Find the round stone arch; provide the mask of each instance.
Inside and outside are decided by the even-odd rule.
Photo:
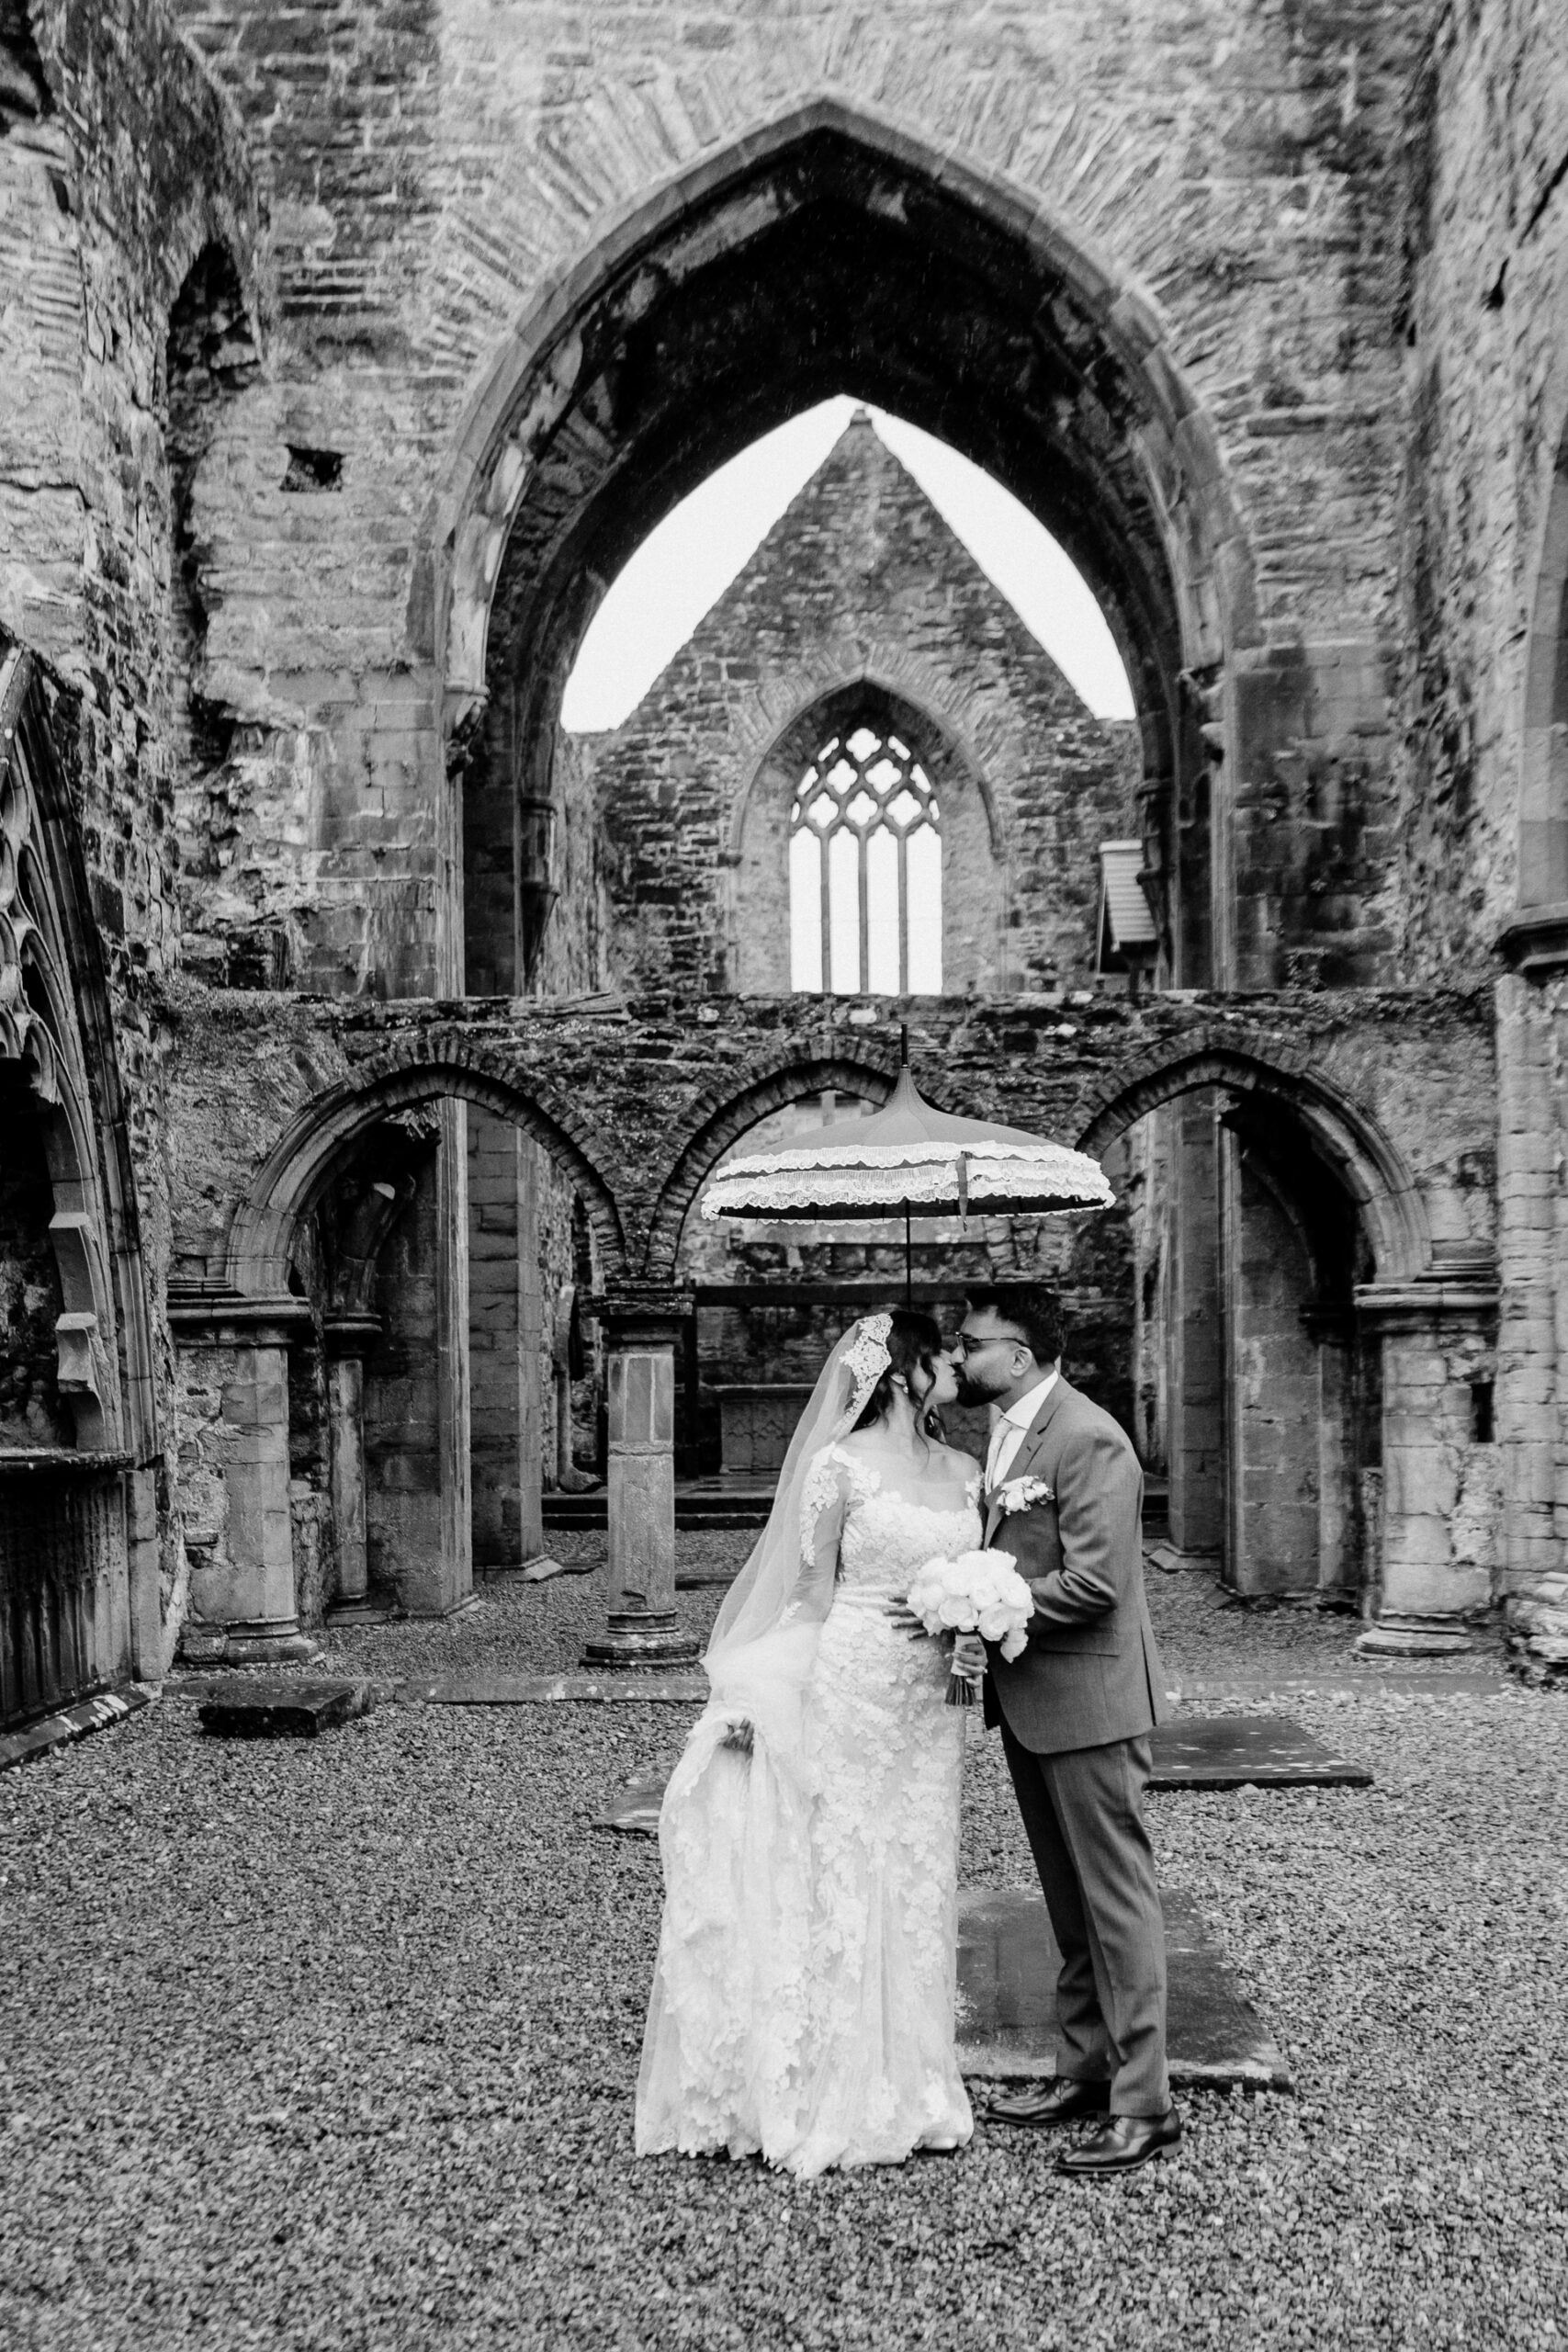
[[[893,1064],[849,1050],[785,1052],[762,1066],[748,1085],[730,1094],[713,1089],[695,1104],[688,1121],[685,1138],[660,1189],[650,1222],[645,1278],[653,1283],[670,1283],[674,1277],[682,1228],[700,1191],[720,1159],[764,1117],[812,1094],[830,1090],[860,1095],[881,1103],[892,1093],[897,1073]]]
[[[1210,843],[1205,829],[1176,825],[1182,789],[1208,806],[1208,764],[1223,748],[1226,657],[1258,641],[1251,557],[1212,428],[1170,358],[1157,311],[1119,273],[1003,176],[929,147],[906,127],[835,96],[795,104],[647,193],[521,319],[472,406],[428,522],[430,558],[416,582],[410,635],[437,662],[466,778],[465,825],[471,877],[510,858],[517,806],[551,806],[559,701],[579,642],[606,586],[654,524],[716,466],[795,412],[844,390],[938,433],[1002,481],[1055,532],[1100,597],[1131,678],[1141,724],[1151,868],[1162,873],[1169,966],[1180,981],[1209,977]],[[518,980],[519,943],[489,939],[513,919],[513,893],[496,889],[469,905],[469,951],[502,989]]]
[[[725,917],[733,984],[741,995],[777,995],[790,992],[789,815],[799,779],[826,738],[863,723],[907,742],[936,788],[942,815],[943,994],[987,992],[1006,987],[1007,865],[1000,816],[987,772],[949,710],[915,698],[907,678],[895,684],[863,669],[803,696],[748,764],[729,813]]]
[[[1265,1040],[1201,1035],[1171,1047],[1153,1050],[1122,1068],[1114,1084],[1081,1105],[1077,1148],[1097,1157],[1137,1119],[1196,1088],[1210,1086],[1276,1101],[1296,1119],[1314,1151],[1335,1174],[1355,1204],[1374,1259],[1379,1283],[1409,1283],[1432,1270],[1431,1237],[1418,1189],[1399,1150],[1369,1116],[1329,1082]]]
[[[228,1281],[244,1296],[278,1299],[288,1292],[290,1261],[301,1221],[314,1209],[359,1138],[389,1114],[453,1098],[483,1107],[522,1128],[542,1146],[580,1193],[607,1280],[623,1275],[626,1266],[626,1238],[614,1190],[572,1114],[546,1090],[519,1080],[513,1072],[460,1038],[416,1046],[381,1057],[311,1100],[297,1114],[263,1164],[231,1225],[227,1261]]]

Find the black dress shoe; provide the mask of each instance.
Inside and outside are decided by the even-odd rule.
[[[1109,2083],[1060,2077],[1045,2084],[998,2094],[981,2111],[985,2120],[1038,2129],[1060,2125],[1091,2115],[1106,2115],[1109,2109]]]
[[[1072,2177],[1095,2177],[1128,2172],[1173,2151],[1181,2142],[1180,2118],[1174,2107],[1158,2118],[1114,2116],[1102,2130],[1056,2159],[1056,2169]]]

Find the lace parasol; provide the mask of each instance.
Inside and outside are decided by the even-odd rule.
[[[846,1129],[831,1131],[818,1144],[735,1158],[709,1182],[700,1204],[704,1217],[809,1222],[900,1216],[1040,1214],[1110,1207],[1115,1197],[1100,1164],[1086,1154],[1020,1129],[939,1112],[919,1094],[906,1061],[886,1108]]]

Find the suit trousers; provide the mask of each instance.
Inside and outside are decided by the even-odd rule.
[[[1138,2117],[1163,2115],[1171,2104],[1166,2054],[1167,1973],[1164,1931],[1154,1860],[1141,1809],[1152,1761],[1147,1735],[1088,1748],[1042,1756],[1021,1746],[1004,1721],[1001,1726],[1005,1752],[1062,1960],[1057,1983],[1058,2076],[1109,2083],[1111,2113]]]

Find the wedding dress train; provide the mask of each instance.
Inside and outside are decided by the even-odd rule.
[[[637,2152],[758,2154],[797,2174],[905,2159],[917,2146],[953,2146],[971,2136],[973,2117],[954,2056],[957,1849],[965,1712],[946,1707],[947,1655],[932,1642],[908,1638],[885,1612],[926,1559],[974,1548],[980,1541],[976,1476],[961,1509],[939,1510],[886,1489],[876,1473],[836,1442],[812,1453],[804,1468],[799,1570],[786,1603],[763,1636],[708,1660],[716,1692],[671,1780],[660,1823],[666,1903],[637,2100]],[[722,1744],[728,1727],[743,1717],[754,1726],[750,1758]]]

